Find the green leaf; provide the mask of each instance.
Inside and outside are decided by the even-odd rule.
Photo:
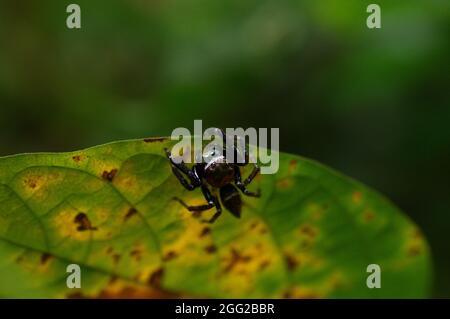
[[[245,197],[242,217],[238,220],[226,211],[213,225],[204,224],[172,198],[181,197],[190,204],[205,203],[200,191],[187,192],[173,175],[163,149],[174,143],[162,137],[142,140],[121,141],[71,153],[47,154],[26,154],[0,158],[0,297],[9,297],[255,297],[279,298],[348,297],[427,297],[431,277],[429,249],[419,229],[388,201],[372,190],[315,162],[293,155],[280,153],[280,171],[273,175],[260,175],[248,186],[252,190],[261,189],[262,197],[258,199]],[[66,266],[74,263],[81,266],[81,289],[68,289]],[[381,268],[381,289],[369,289],[366,284],[368,264],[378,264]],[[206,219],[212,211],[203,213]]]

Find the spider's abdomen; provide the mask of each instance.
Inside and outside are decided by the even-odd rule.
[[[213,187],[220,188],[230,183],[234,180],[234,166],[226,161],[223,156],[219,156],[211,161],[205,166],[204,173],[204,177],[207,182]]]
[[[232,184],[228,184],[220,189],[220,197],[222,202],[226,209],[232,213],[235,217],[240,218],[241,214],[242,204],[242,200],[239,192]]]

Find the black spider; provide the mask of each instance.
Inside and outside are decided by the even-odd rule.
[[[178,163],[174,162],[169,150],[165,149],[167,156],[170,161],[173,173],[184,187],[190,191],[200,187],[207,202],[207,204],[196,206],[187,205],[185,202],[178,198],[174,198],[191,212],[201,212],[216,207],[216,212],[211,219],[206,222],[212,223],[219,217],[222,211],[221,206],[217,197],[212,195],[208,185],[214,188],[218,188],[222,203],[235,217],[240,218],[241,214],[242,202],[240,194],[237,189],[241,190],[243,194],[253,197],[260,197],[259,189],[256,193],[247,190],[246,186],[252,181],[261,169],[255,163],[253,170],[246,180],[242,181],[240,167],[248,164],[248,156],[245,151],[245,159],[243,163],[230,163],[226,158],[226,147],[223,147],[223,152],[218,154],[212,153],[205,164],[204,162],[195,164],[190,170],[184,162]],[[233,145],[234,159],[238,158],[238,149]],[[226,145],[226,138],[223,134],[224,140],[223,145]],[[183,174],[188,177],[189,181],[186,180]]]

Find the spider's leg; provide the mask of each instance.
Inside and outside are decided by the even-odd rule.
[[[250,183],[252,182],[252,181],[257,175],[260,171],[260,167],[256,164],[254,164],[254,167],[252,171],[245,181],[243,182],[244,186],[246,186]]]
[[[216,199],[211,194],[206,186],[202,185],[201,189],[203,194],[205,198],[208,203],[203,205],[193,206],[187,204],[182,200],[176,197],[174,199],[180,203],[187,209],[192,212],[199,212],[203,211],[208,210],[215,206]]]
[[[186,166],[184,162],[178,163],[174,162],[171,156],[171,152],[166,148],[165,151],[168,158],[171,164],[173,173],[184,187],[189,190],[192,190],[197,187],[201,184],[201,182],[197,176]],[[188,182],[180,172],[180,171],[189,177],[190,183]]]
[[[247,184],[250,183],[257,174],[259,172],[259,168],[255,165],[255,168],[248,178],[243,183],[241,179],[241,174],[238,166],[236,164],[235,169],[235,183],[236,185],[242,192],[244,194],[251,197],[260,197],[260,191],[254,192],[249,191],[246,187]]]
[[[222,210],[219,202],[217,198],[211,194],[208,188],[204,185],[202,185],[202,191],[204,196],[208,203],[203,205],[193,206],[187,204],[182,200],[178,198],[173,198],[176,200],[180,203],[187,209],[192,212],[200,212],[211,209],[211,208],[215,206],[216,207],[216,211],[215,213],[210,220],[205,220],[202,222],[213,223],[221,214]]]
[[[169,160],[173,166],[174,166],[190,177],[191,177],[192,173],[190,169],[186,166],[186,165],[182,160],[180,163],[176,163],[173,159],[170,151],[166,147],[165,149],[166,155]]]
[[[216,212],[212,217],[211,219],[206,222],[210,223],[214,223],[217,218],[221,215],[222,211],[221,207],[218,201],[216,199]]]
[[[194,206],[189,205],[179,198],[175,197],[174,196],[174,200],[178,201],[181,204],[187,209],[192,212],[199,212],[204,211],[210,209],[215,205],[213,204],[206,204],[202,205]]]
[[[203,222],[212,223],[214,223],[221,214],[222,213],[222,209],[219,202],[216,197],[212,197],[213,201],[214,201],[213,204],[216,208],[216,211],[214,215],[208,220],[204,220]]]
[[[182,185],[183,186],[188,190],[190,191],[196,188],[198,186],[188,182],[180,172],[177,167],[173,166],[172,167],[172,171]]]

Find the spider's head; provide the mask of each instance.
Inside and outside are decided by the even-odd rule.
[[[204,177],[207,182],[213,187],[220,188],[230,183],[234,180],[235,171],[233,163],[228,163],[223,155],[219,155],[212,158],[206,164],[204,168]]]

